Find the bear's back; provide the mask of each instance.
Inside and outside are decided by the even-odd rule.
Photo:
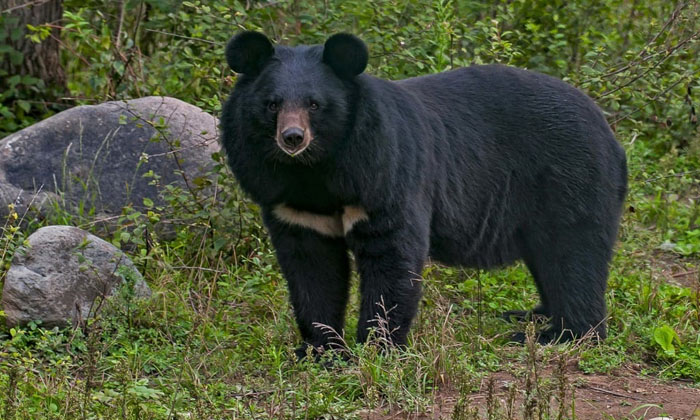
[[[488,267],[507,263],[517,256],[511,246],[517,231],[526,224],[573,223],[586,218],[593,205],[608,209],[617,208],[626,188],[625,155],[597,105],[584,93],[558,79],[534,72],[498,65],[468,67],[394,82],[420,101],[431,119],[443,126],[441,138],[433,140],[436,158],[434,201],[432,232],[432,255],[445,262]],[[548,203],[546,212],[539,209],[544,202]],[[459,209],[452,203],[460,203]]]

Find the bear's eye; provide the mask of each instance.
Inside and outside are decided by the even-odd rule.
[[[278,104],[275,102],[272,102],[268,103],[267,107],[270,112],[277,112],[278,110]]]
[[[311,101],[309,107],[311,111],[315,111],[319,109],[319,104],[317,102],[313,101]]]

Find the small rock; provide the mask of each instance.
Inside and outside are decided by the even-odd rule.
[[[665,241],[657,247],[659,249],[665,251],[671,251],[675,250],[677,245],[667,240]]]
[[[135,298],[150,297],[151,291],[130,259],[113,245],[76,227],[66,226],[47,226],[38,230],[28,237],[28,246],[17,250],[5,280],[2,298],[2,305],[8,326],[24,325],[31,321],[41,321],[41,326],[54,327],[75,326],[93,314],[99,297],[104,298],[113,295],[124,287],[134,288],[127,291]]]

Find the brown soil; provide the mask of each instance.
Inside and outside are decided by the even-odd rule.
[[[653,265],[658,271],[657,276],[668,283],[683,287],[690,288],[694,290],[700,290],[700,261],[693,258],[684,258],[672,253],[658,251],[652,256],[653,260]]]
[[[665,382],[654,378],[642,377],[630,373],[617,375],[605,375],[599,374],[587,375],[580,373],[568,373],[567,380],[574,386],[576,418],[581,420],[612,419],[651,419],[657,417],[667,416],[675,420],[690,420],[695,410],[700,408],[700,389],[692,388],[690,383],[678,381]],[[455,389],[439,391],[435,398],[435,403],[428,414],[413,414],[400,411],[374,410],[362,413],[362,418],[368,420],[444,420],[450,419],[459,396]],[[495,396],[499,401],[501,417],[505,412],[510,387],[515,385],[519,389],[524,389],[524,378],[516,378],[509,373],[500,372],[493,374]],[[478,407],[481,419],[486,419],[487,395],[488,378],[481,383],[480,391],[469,394],[470,407]],[[514,406],[514,418],[521,419],[523,415],[522,397],[516,399]],[[559,404],[552,398],[551,411],[554,419]],[[567,393],[567,406],[570,410],[571,393],[570,389]],[[571,418],[569,411],[565,418]]]

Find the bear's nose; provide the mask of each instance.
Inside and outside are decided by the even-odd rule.
[[[304,132],[298,127],[292,127],[287,129],[282,132],[282,138],[284,145],[288,148],[292,150],[296,149],[300,145],[301,145],[304,139]]]

